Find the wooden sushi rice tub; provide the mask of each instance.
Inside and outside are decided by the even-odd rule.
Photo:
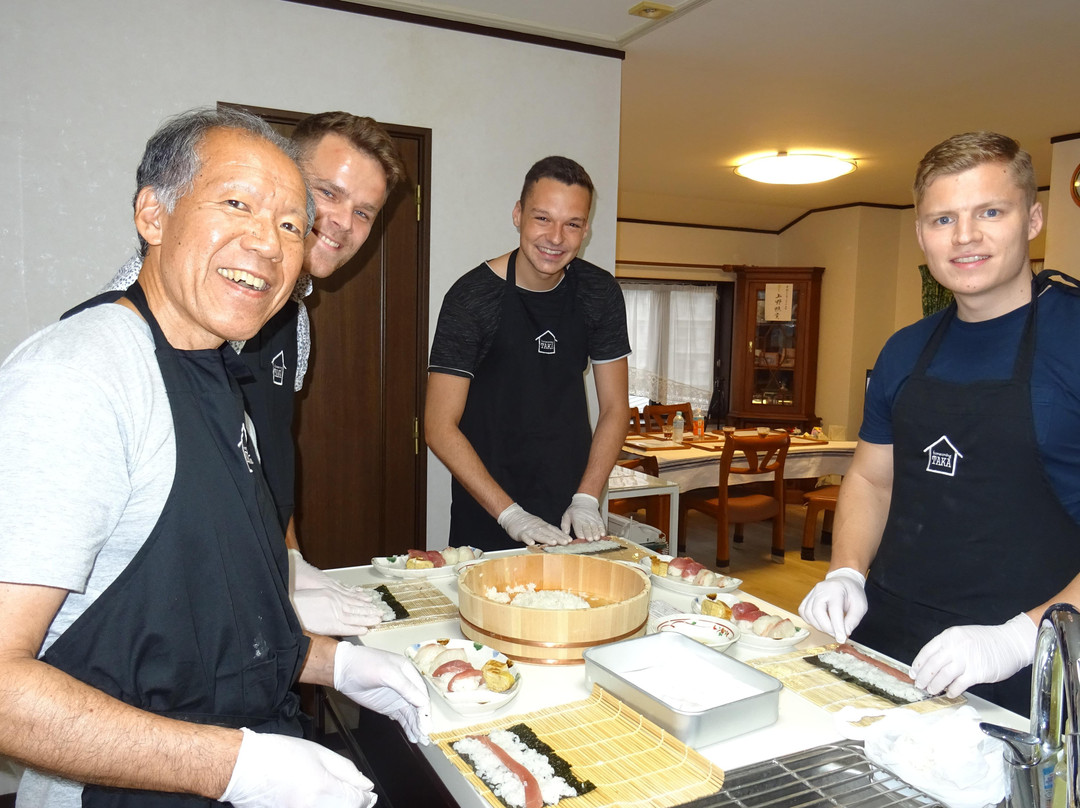
[[[464,568],[458,581],[461,632],[468,638],[497,649],[511,659],[534,664],[561,665],[583,664],[583,652],[590,647],[644,635],[648,618],[651,584],[645,572],[626,564],[585,556],[537,553],[494,559]],[[530,583],[535,584],[537,590],[569,591],[584,597],[592,606],[587,609],[548,609],[524,608],[494,601],[486,595],[492,587],[499,592]]]

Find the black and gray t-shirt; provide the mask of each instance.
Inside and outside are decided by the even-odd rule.
[[[490,348],[499,327],[502,309],[501,302],[506,282],[484,262],[460,278],[445,295],[430,353],[429,371],[472,378]],[[612,274],[584,260],[574,259],[566,268],[566,274],[573,273],[580,307],[585,313],[588,336],[588,356],[593,363],[605,363],[627,356],[631,351],[628,339],[624,298]],[[527,308],[540,312],[550,307],[561,307],[570,289],[568,284],[562,282],[547,293],[518,289],[525,298]]]

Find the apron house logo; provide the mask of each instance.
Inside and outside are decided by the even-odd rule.
[[[538,344],[538,353],[545,354],[553,355],[556,351],[556,344],[557,340],[549,329],[535,339]]]
[[[272,361],[272,365],[273,383],[277,386],[283,386],[284,374],[286,369],[283,351],[279,351],[274,357]]]
[[[955,476],[957,463],[963,456],[945,435],[942,436],[922,451],[928,455],[926,471],[949,476]]]

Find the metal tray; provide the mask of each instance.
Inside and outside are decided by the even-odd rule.
[[[781,683],[773,677],[677,633],[663,632],[642,637],[590,648],[583,653],[588,678],[690,747],[697,748],[724,740],[770,725],[777,720]],[[648,669],[654,677],[661,678],[666,670],[674,678],[687,669],[700,669],[708,666],[709,678],[721,688],[723,679],[733,680],[752,695],[707,709],[682,709],[643,689],[629,679],[633,673]]]
[[[718,793],[683,804],[682,808],[725,808],[732,805],[747,808],[814,808],[818,806],[857,806],[861,808],[930,808],[943,805],[928,795],[910,786],[887,770],[876,765],[866,757],[861,744],[855,742],[818,747],[784,757],[726,772],[723,788]]]

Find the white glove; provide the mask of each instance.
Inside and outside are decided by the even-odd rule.
[[[334,687],[341,693],[360,705],[392,718],[400,724],[411,742],[428,745],[430,728],[430,702],[427,689],[418,671],[403,655],[341,641],[336,648],[334,668]]]
[[[840,643],[845,642],[867,612],[867,602],[864,590],[865,577],[854,568],[842,567],[827,574],[824,580],[816,585],[800,604],[799,613],[804,620],[816,628],[831,635]]]
[[[316,743],[282,735],[257,733],[247,728],[242,728],[243,740],[229,783],[218,801],[230,803],[238,808],[370,808],[376,801],[372,782],[362,775],[349,760]]]
[[[498,523],[513,540],[529,545],[539,544],[548,545],[556,544],[563,545],[570,543],[570,538],[566,533],[536,516],[527,512],[518,503],[513,503],[504,510],[497,519]]]
[[[291,590],[320,589],[326,589],[340,592],[344,594],[353,595],[356,599],[371,601],[373,597],[363,589],[348,587],[306,561],[298,550],[291,547],[288,551],[290,566],[290,579],[292,583]]]
[[[334,636],[357,636],[367,633],[368,627],[379,624],[382,618],[380,610],[371,604],[369,597],[361,597],[354,591],[339,592],[335,589],[304,589],[294,591],[291,595],[291,600],[303,628],[310,633]]]
[[[944,691],[948,697],[956,697],[975,684],[998,682],[1008,678],[1033,661],[1037,636],[1037,626],[1022,612],[1002,625],[992,626],[969,625],[952,627],[941,632],[923,647],[912,663],[911,670],[916,686],[932,694]]]
[[[593,541],[606,537],[607,532],[606,527],[600,514],[598,499],[586,493],[576,493],[572,498],[571,503],[561,519],[561,530],[569,536],[571,525],[577,538]]]

